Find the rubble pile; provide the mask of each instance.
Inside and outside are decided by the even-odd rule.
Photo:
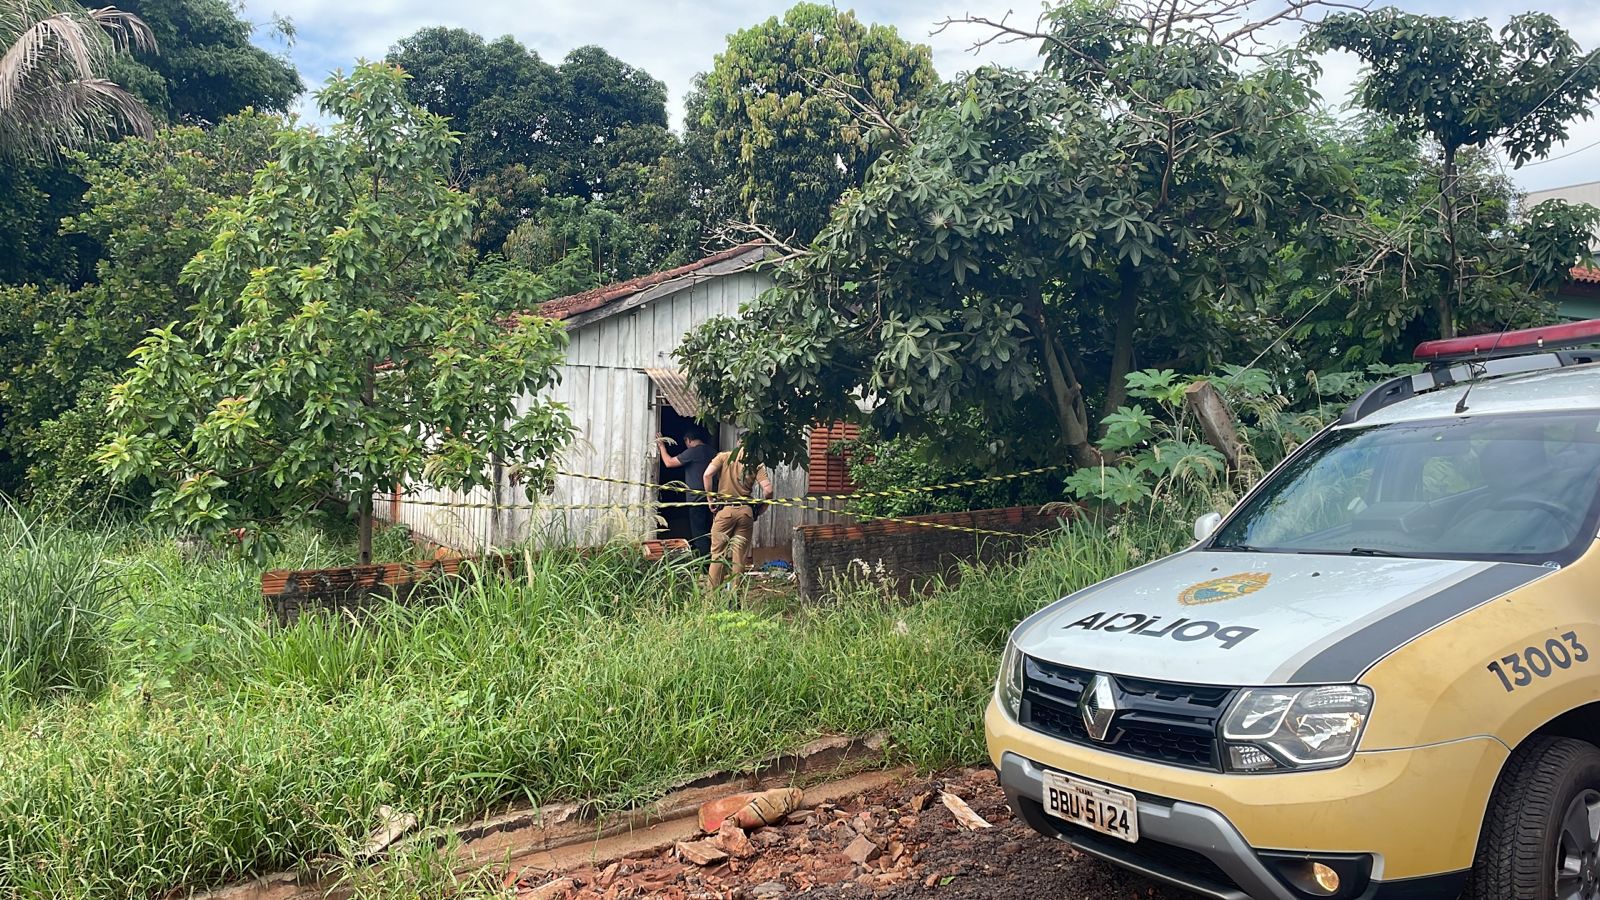
[[[803,894],[810,898],[932,896],[953,898],[1007,896],[1006,878],[1017,874],[1019,893],[1056,885],[1086,890],[1101,900],[1177,897],[1079,855],[1059,843],[1040,838],[1011,815],[991,770],[972,769],[886,787],[838,804],[809,805],[795,792],[783,816],[773,816],[774,798],[746,794],[713,802],[700,812],[701,835],[658,852],[572,872],[525,874],[519,883],[519,900],[616,900],[649,896],[671,900],[770,900]],[[765,821],[750,817],[750,806],[765,804]]]

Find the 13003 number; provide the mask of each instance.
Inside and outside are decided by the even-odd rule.
[[[1498,677],[1506,692],[1531,684],[1534,678],[1547,678],[1557,669],[1566,669],[1575,664],[1587,662],[1591,655],[1575,632],[1566,632],[1558,638],[1549,639],[1543,647],[1530,646],[1519,652],[1511,654],[1488,664],[1487,669]]]

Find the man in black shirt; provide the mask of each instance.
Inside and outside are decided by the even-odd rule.
[[[662,462],[669,468],[683,468],[682,480],[690,491],[685,498],[695,504],[687,508],[692,545],[698,555],[705,556],[709,554],[711,519],[710,511],[704,503],[705,497],[704,472],[715,453],[708,443],[709,435],[703,428],[691,425],[684,436],[685,449],[675,457],[667,451],[665,438],[658,438],[658,448]]]

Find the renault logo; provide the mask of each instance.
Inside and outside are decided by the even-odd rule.
[[[1104,742],[1107,738],[1114,717],[1117,711],[1114,689],[1110,677],[1104,674],[1097,674],[1085,689],[1080,699],[1080,714],[1089,736],[1096,741]]]

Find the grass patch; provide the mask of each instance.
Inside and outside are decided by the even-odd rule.
[[[108,672],[106,621],[115,588],[104,561],[107,540],[101,535],[76,531],[62,525],[30,520],[20,509],[0,505],[0,710],[67,694],[92,694],[104,687]]]
[[[1182,543],[1182,523],[1106,527],[1079,522],[1015,566],[969,570],[960,582],[912,605],[860,589],[825,607],[741,609],[732,595],[707,596],[690,569],[642,565],[623,551],[582,560],[551,553],[528,562],[511,578],[455,582],[437,606],[386,607],[360,626],[338,618],[310,617],[288,629],[266,625],[255,569],[221,555],[189,560],[169,537],[128,530],[108,537],[104,567],[115,586],[101,628],[85,641],[101,648],[103,687],[8,706],[0,730],[0,894],[27,897],[143,897],[220,883],[316,857],[348,858],[374,824],[380,803],[414,813],[427,825],[465,820],[510,803],[583,799],[614,809],[651,799],[678,778],[796,748],[820,734],[887,730],[902,761],[930,768],[982,758],[980,719],[1003,637],[1018,620],[1047,602]],[[288,541],[273,565],[319,566],[343,552],[310,533]]]

